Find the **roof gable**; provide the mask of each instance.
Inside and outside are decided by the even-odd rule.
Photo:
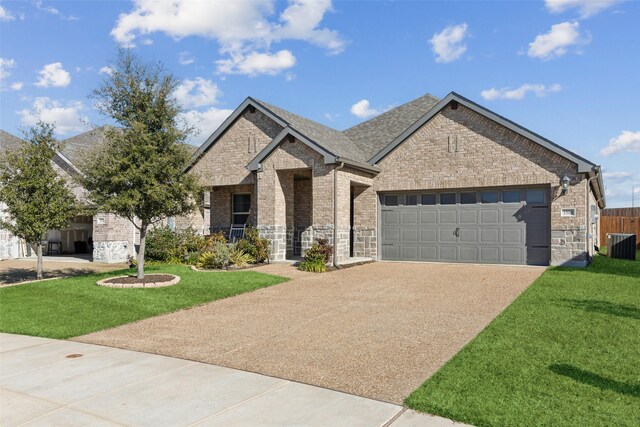
[[[461,96],[454,92],[451,92],[417,121],[406,129],[386,146],[370,159],[370,163],[376,164],[403,142],[432,118],[451,103],[456,102],[493,121],[540,145],[561,156],[577,164],[578,168],[578,172],[583,173],[591,171],[596,165],[570,151],[511,121]]]

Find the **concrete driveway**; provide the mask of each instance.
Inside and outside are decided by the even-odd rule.
[[[159,354],[234,368],[315,385],[393,403],[399,403],[475,336],[543,272],[544,268],[532,267],[379,262],[322,274],[304,274],[287,265],[278,264],[262,267],[261,271],[294,277],[290,282],[174,313],[79,337],[79,341]]]

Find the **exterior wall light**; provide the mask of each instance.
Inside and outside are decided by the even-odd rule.
[[[570,179],[568,176],[565,176],[561,179],[562,195],[566,195],[567,194],[569,189]]]

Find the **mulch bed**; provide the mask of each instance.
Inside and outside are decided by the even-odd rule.
[[[144,284],[164,282],[168,282],[174,279],[175,276],[171,275],[163,274],[147,274],[143,279],[139,279],[134,276],[121,277],[109,279],[105,280],[104,283],[111,283],[134,284]]]

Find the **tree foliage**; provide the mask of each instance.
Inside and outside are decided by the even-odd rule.
[[[42,278],[42,240],[48,230],[65,228],[77,210],[76,201],[66,182],[56,171],[53,164],[54,158],[61,147],[53,135],[55,129],[53,125],[40,122],[25,132],[25,140],[18,149],[0,153],[0,203],[5,204],[9,219],[4,221],[0,220],[0,227],[5,228],[35,247],[38,254],[37,279]]]
[[[172,94],[179,82],[173,75],[165,72],[158,63],[143,64],[128,50],[120,50],[113,72],[93,94],[99,110],[118,124],[120,128],[112,128],[105,131],[107,142],[93,152],[88,159],[82,183],[89,192],[89,198],[103,211],[113,213],[129,219],[140,230],[141,240],[138,255],[138,277],[144,277],[144,246],[147,228],[166,217],[188,214],[195,208],[194,199],[198,190],[195,176],[183,173],[190,160],[190,154],[184,143],[192,130],[180,124],[178,119],[181,108]]]

